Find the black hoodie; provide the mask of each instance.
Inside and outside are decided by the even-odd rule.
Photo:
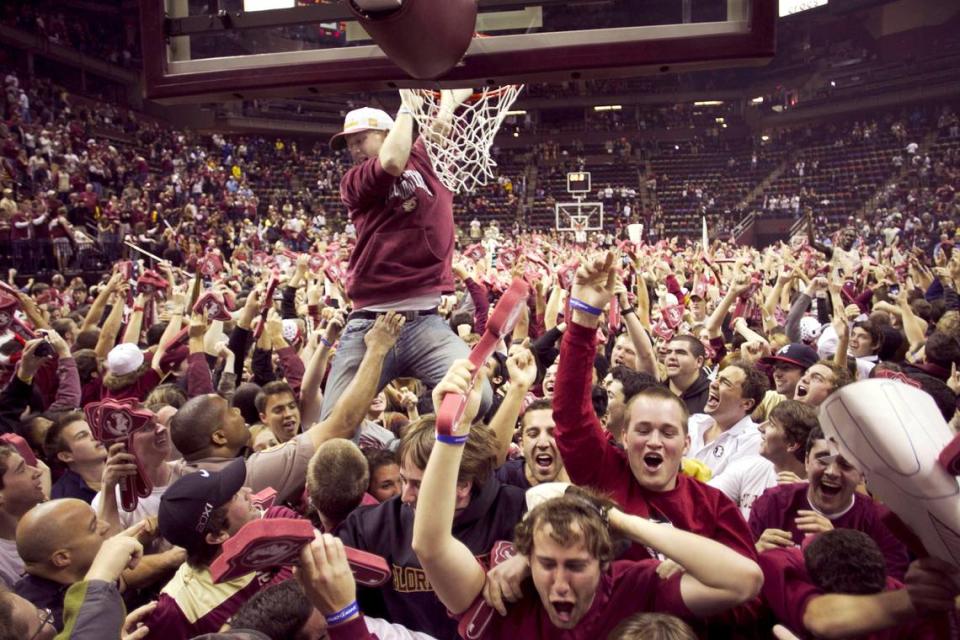
[[[457,621],[449,617],[446,609],[434,593],[412,548],[414,510],[403,504],[399,496],[378,505],[358,508],[335,532],[346,545],[383,556],[392,569],[392,580],[377,590],[358,589],[362,606],[368,614],[383,613],[391,622],[403,625],[409,629],[429,634],[441,640],[457,638]],[[526,509],[524,490],[506,485],[491,476],[480,489],[473,489],[470,504],[454,518],[453,535],[484,561],[494,543],[500,540],[512,540],[515,525],[520,521]],[[382,598],[383,612],[379,611],[377,596]],[[418,509],[430,509],[429,505],[419,505]]]
[[[683,393],[680,398],[686,406],[690,415],[702,413],[708,400],[710,386],[711,382],[702,370],[697,380],[688,388]]]

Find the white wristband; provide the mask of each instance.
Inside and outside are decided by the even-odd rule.
[[[407,107],[405,106],[401,106],[397,112],[397,117],[398,117],[405,114],[413,116],[413,111]]]

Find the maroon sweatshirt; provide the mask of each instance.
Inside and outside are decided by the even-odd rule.
[[[414,142],[403,176],[395,177],[385,171],[377,158],[369,159],[353,167],[344,175],[340,186],[341,198],[357,231],[357,244],[349,260],[346,292],[358,309],[411,297],[453,292],[452,256],[454,245],[454,229],[452,207],[453,194],[441,184],[433,170],[421,139]]]

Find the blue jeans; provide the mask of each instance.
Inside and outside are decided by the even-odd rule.
[[[421,380],[425,388],[425,397],[421,399],[420,410],[423,415],[432,411],[432,402],[429,394],[444,376],[454,360],[468,357],[471,348],[450,329],[449,325],[438,315],[426,315],[406,323],[396,344],[385,357],[378,386],[378,392],[396,377],[413,377]],[[326,418],[357,372],[366,350],[364,335],[374,324],[375,320],[351,319],[344,328],[324,392],[321,418]],[[484,387],[479,415],[483,416],[490,407],[492,400],[492,390],[487,382]]]

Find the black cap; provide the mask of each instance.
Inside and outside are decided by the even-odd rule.
[[[244,485],[246,477],[245,459],[237,458],[219,471],[202,470],[186,475],[170,485],[161,498],[158,514],[158,524],[161,535],[174,545],[182,547],[189,551],[196,548],[203,542],[208,520],[215,509],[228,503]]]
[[[781,348],[775,355],[763,358],[760,362],[764,364],[773,365],[780,363],[785,363],[805,370],[817,362],[819,359],[817,352],[811,347],[801,343],[791,343]]]

